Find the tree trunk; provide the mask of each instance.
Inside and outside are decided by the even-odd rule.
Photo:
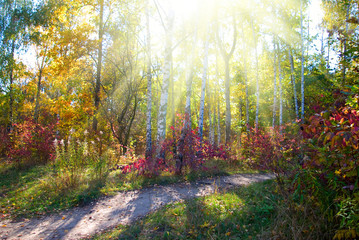
[[[166,117],[167,113],[168,95],[168,91],[171,74],[170,69],[171,71],[172,51],[172,35],[174,18],[173,11],[171,10],[168,17],[168,23],[166,31],[165,50],[165,57],[163,73],[163,79],[161,93],[159,109],[158,115],[157,134],[157,140],[158,144],[157,155],[160,153],[163,141],[164,141],[166,133]]]
[[[350,5],[350,0],[349,1],[347,5],[346,14],[346,20],[345,31],[343,45],[343,51],[342,55],[343,57],[342,62],[343,60],[342,78],[342,86],[345,86],[346,82],[346,54],[347,46],[348,28],[349,27],[348,24],[349,15]]]
[[[101,75],[102,66],[103,48],[103,36],[104,32],[103,23],[104,1],[105,0],[99,0],[100,10],[99,34],[98,36],[99,40],[98,51],[98,59],[97,64],[96,81],[95,86],[94,97],[95,113],[93,121],[93,125],[92,127],[94,131],[97,131],[98,120],[96,115],[98,111],[100,102],[100,97]]]
[[[37,124],[39,116],[40,100],[41,85],[42,77],[42,73],[43,69],[41,68],[40,67],[39,72],[37,86],[36,98],[34,114],[34,120]]]
[[[290,47],[289,46],[288,51],[290,61],[291,69],[291,81],[293,88],[294,99],[295,107],[296,119],[299,119],[299,111],[297,95],[296,85],[294,71],[294,63],[293,56],[291,52],[292,51]]]
[[[220,121],[220,110],[219,101],[217,101],[217,146],[219,146],[221,142],[221,136]]]
[[[9,87],[9,128],[8,128],[10,133],[12,131],[13,117],[13,105],[14,101],[13,90],[13,85],[14,77],[13,79],[14,69],[14,63],[15,65],[14,58],[15,45],[15,41],[13,38],[11,48],[11,58],[10,71],[9,78],[10,82]]]
[[[248,94],[249,96],[248,89],[248,83],[247,68],[247,64],[246,57],[245,55],[243,60],[244,62],[244,70],[245,84],[246,104],[246,126],[248,132],[249,128],[248,130],[249,125],[249,101]],[[246,49],[245,43],[244,45],[244,49]],[[245,52],[244,54],[246,54]]]
[[[281,127],[283,124],[283,106],[282,89],[282,80],[281,65],[280,48],[279,42],[278,44],[277,42],[278,56],[278,64],[279,82],[279,94],[280,100],[279,117],[279,126]]]
[[[277,80],[276,82],[277,76],[277,71],[276,56],[277,58],[276,43],[274,38],[273,48],[274,46],[274,86],[273,103],[273,110],[272,125],[273,129],[275,127],[276,117],[276,106],[277,86]]]
[[[205,94],[206,88],[207,73],[208,67],[208,59],[209,39],[209,27],[208,25],[207,29],[205,47],[204,51],[203,70],[202,80],[201,95],[200,103],[199,122],[198,126],[199,128],[199,136],[202,141],[203,137],[203,131],[204,111]]]
[[[146,118],[147,122],[146,127],[146,150],[145,155],[146,159],[147,159],[151,158],[152,152],[152,124],[151,126],[152,116],[151,114],[152,110],[152,77],[151,64],[152,66],[151,59],[151,38],[150,29],[149,8],[149,1],[147,1],[146,10],[146,14],[147,36],[147,114]]]
[[[226,58],[225,61],[225,93],[226,111],[226,117],[225,121],[226,125],[225,132],[225,142],[227,145],[230,141],[231,129],[231,117],[230,98],[230,81],[229,58]]]
[[[226,121],[225,138],[225,144],[229,144],[230,140],[231,130],[231,120],[230,99],[230,69],[229,62],[234,52],[236,44],[237,34],[236,22],[235,15],[233,15],[233,27],[234,29],[233,34],[233,38],[232,47],[229,53],[226,52],[224,45],[221,40],[219,36],[218,29],[218,25],[217,28],[217,42],[224,60],[225,64],[225,91],[226,111],[226,118],[225,123]]]
[[[208,91],[208,95],[207,93],[209,101],[208,106],[208,110],[209,126],[209,141],[211,145],[214,145],[214,121],[212,121],[212,108],[211,110],[212,102],[212,94],[208,84],[207,91]]]
[[[305,104],[304,99],[305,101],[304,92],[304,48],[303,29],[303,5],[303,0],[300,0],[300,5],[301,29],[301,119],[304,120],[304,108]]]
[[[194,62],[196,54],[195,55],[196,50],[197,36],[197,27],[196,25],[194,34],[193,39],[192,53],[190,57],[189,72],[189,73],[186,80],[186,96],[185,115],[185,120],[184,127],[186,131],[189,129],[192,124],[191,119],[191,102],[192,90],[192,86],[194,70]]]
[[[256,39],[255,30],[253,24],[253,19],[251,22],[252,31],[253,35],[253,39],[255,46],[255,58],[256,76],[256,109],[255,124],[255,128],[256,132],[258,130],[259,122],[259,94],[260,96],[259,89],[259,75],[258,70],[259,72],[258,65],[258,60],[257,47],[257,43]]]

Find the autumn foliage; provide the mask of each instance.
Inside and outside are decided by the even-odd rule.
[[[31,165],[47,163],[53,159],[55,150],[53,143],[54,139],[54,124],[44,125],[34,122],[31,118],[21,123],[13,125],[13,130],[10,136],[9,150],[8,155],[9,159],[19,165],[25,164],[26,165]]]

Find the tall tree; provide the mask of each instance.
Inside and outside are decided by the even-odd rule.
[[[98,0],[98,4],[100,9],[99,18],[98,39],[98,51],[97,64],[96,77],[94,95],[95,115],[93,121],[93,125],[92,127],[94,131],[97,131],[98,124],[98,120],[96,115],[98,111],[100,102],[100,98],[101,78],[102,65],[103,51],[103,46],[104,26],[103,20],[104,16],[104,0]]]
[[[244,50],[243,55],[244,73],[245,80],[245,84],[246,104],[246,122],[247,130],[248,132],[249,120],[249,102],[248,83],[247,63],[247,58],[246,43],[245,39],[243,39],[243,48]],[[242,35],[245,36],[245,34],[244,29],[242,24]]]
[[[152,71],[151,50],[151,42],[150,21],[150,17],[149,0],[148,0],[146,6],[146,17],[147,39],[147,111],[146,122],[147,120],[146,129],[146,150],[145,155],[146,159],[147,159],[151,157],[152,149],[152,127],[151,123],[152,119],[151,115],[152,111]]]
[[[273,56],[274,62],[274,85],[273,102],[273,110],[272,125],[273,129],[275,127],[276,117],[276,106],[277,100],[276,102],[277,92],[277,65],[276,61],[277,57],[276,45],[275,38],[274,36],[273,43],[273,50],[274,58]]]
[[[44,50],[37,54],[37,62],[36,62],[38,70],[37,81],[37,89],[35,98],[35,102],[34,117],[35,122],[38,122],[40,107],[40,94],[42,86],[43,71],[47,65],[48,61],[47,53],[48,55],[47,49],[47,45]]]
[[[158,145],[157,154],[160,154],[161,146],[165,138],[166,132],[166,119],[167,111],[168,95],[168,91],[170,80],[171,75],[172,53],[172,40],[174,20],[174,12],[171,5],[169,12],[167,16],[167,24],[162,26],[165,28],[166,35],[165,44],[165,49],[164,53],[165,57],[163,71],[163,79],[161,89],[161,93],[159,109],[158,114],[157,135],[157,139]]]
[[[207,27],[205,45],[204,50],[203,69],[202,81],[201,94],[200,104],[199,123],[198,125],[199,129],[199,135],[202,140],[203,136],[203,131],[204,111],[204,105],[205,97],[206,85],[208,66],[208,60],[209,40],[209,24]]]
[[[294,101],[295,105],[295,109],[296,119],[299,119],[299,109],[298,105],[297,92],[295,78],[294,66],[294,62],[292,52],[292,50],[290,46],[288,46],[288,56],[290,61],[291,73],[291,82],[293,89]]]
[[[304,42],[303,23],[303,0],[300,0],[300,20],[301,38],[301,119],[304,120],[304,108],[305,104],[304,99],[305,101],[304,90],[304,85],[305,81],[304,76]]]
[[[255,46],[254,45],[255,55],[255,65],[256,71],[255,69],[256,75],[256,110],[255,123],[255,127],[256,131],[258,130],[259,122],[259,100],[260,96],[259,87],[259,76],[258,61],[257,44],[257,40],[255,31],[254,27],[253,20],[251,20],[251,24],[253,39]]]
[[[281,44],[277,43],[278,55],[278,65],[279,83],[279,96],[280,100],[279,115],[279,126],[281,127],[283,124],[283,99],[282,78],[281,61],[280,49],[280,45]]]
[[[225,46],[219,35],[219,31],[218,22],[217,25],[217,33],[216,35],[219,48],[225,64],[225,91],[226,111],[226,121],[225,140],[225,144],[229,144],[230,140],[231,130],[231,118],[230,97],[230,60],[234,52],[236,44],[237,36],[237,32],[236,19],[234,13],[232,17],[233,19],[233,39],[231,48],[229,52],[226,51]]]

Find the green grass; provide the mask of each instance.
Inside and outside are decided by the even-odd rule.
[[[91,239],[97,240],[106,239],[261,239],[262,233],[267,232],[276,216],[276,209],[273,204],[276,200],[276,194],[274,194],[275,184],[273,180],[260,183],[256,183],[246,187],[242,187],[223,193],[218,193],[208,196],[168,205],[156,212],[151,214],[129,226],[121,225],[104,233],[95,236]]]
[[[81,174],[76,177],[76,182],[69,183],[69,176],[65,175],[60,178],[55,175],[51,166],[37,166],[19,170],[12,165],[0,160],[0,219],[7,218],[29,218],[63,210],[76,206],[86,204],[93,200],[105,195],[112,195],[119,191],[124,191],[148,187],[157,184],[162,185],[186,181],[194,181],[201,178],[245,172],[252,172],[254,171],[245,170],[238,164],[229,164],[216,160],[212,160],[207,162],[208,171],[200,171],[192,172],[188,171],[182,176],[177,176],[167,172],[163,173],[159,176],[151,178],[141,176],[134,172],[124,175],[120,170],[107,172],[102,178],[95,178],[90,169],[84,169],[80,170]]]

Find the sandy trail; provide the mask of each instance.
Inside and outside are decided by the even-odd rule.
[[[6,221],[0,222],[0,239],[44,240],[53,239],[81,239],[115,226],[121,224],[129,224],[139,218],[144,216],[166,204],[186,199],[208,195],[215,192],[216,189],[222,190],[228,188],[241,185],[247,185],[254,182],[258,182],[274,178],[272,174],[238,174],[236,175],[226,176],[209,179],[201,180],[191,183],[180,183],[164,186],[156,186],[140,190],[121,192],[114,196],[102,198],[84,207],[78,207],[67,210],[60,213],[18,222]]]

